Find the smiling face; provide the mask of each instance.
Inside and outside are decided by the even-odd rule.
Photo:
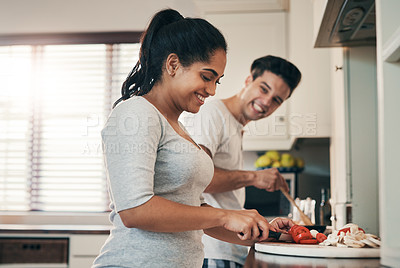
[[[272,114],[290,95],[290,88],[284,81],[282,78],[271,72],[265,71],[262,75],[253,80],[251,76],[247,78],[245,87],[239,96],[240,98],[241,117],[243,120],[242,124],[246,124],[250,121],[264,118]]]
[[[187,111],[193,113],[197,113],[207,97],[215,95],[216,87],[220,79],[223,75],[226,63],[226,54],[224,50],[221,49],[216,51],[210,58],[209,62],[196,62],[187,67],[183,67],[182,65],[178,64],[172,80],[172,89],[171,94],[173,94],[174,106],[180,111]]]

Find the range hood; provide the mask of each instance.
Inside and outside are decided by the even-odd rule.
[[[367,46],[376,45],[375,13],[375,0],[328,0],[315,44],[316,47]]]

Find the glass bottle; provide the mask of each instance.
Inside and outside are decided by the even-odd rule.
[[[329,226],[331,225],[330,216],[331,218],[331,206],[329,200],[329,189],[322,188],[321,191],[321,201],[319,210],[320,224],[320,225],[324,225]]]

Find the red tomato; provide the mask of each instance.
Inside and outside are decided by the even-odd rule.
[[[316,241],[317,239],[318,243],[320,243],[326,240],[327,238],[327,236],[322,233],[318,233],[316,236]]]
[[[305,240],[300,240],[300,244],[318,244],[318,241],[315,239],[303,239]]]
[[[293,225],[289,231],[290,234],[297,235],[301,233],[309,233],[309,231],[306,227],[297,225]]]
[[[295,242],[298,243],[302,240],[305,240],[312,239],[312,236],[310,232],[306,227],[302,226],[294,225],[289,231],[289,235],[290,233],[292,237]]]

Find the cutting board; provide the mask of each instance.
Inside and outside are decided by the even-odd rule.
[[[309,257],[332,258],[380,258],[380,248],[343,248],[330,246],[308,245],[280,242],[261,242],[255,244],[255,250],[259,252],[282,255],[293,256]]]

